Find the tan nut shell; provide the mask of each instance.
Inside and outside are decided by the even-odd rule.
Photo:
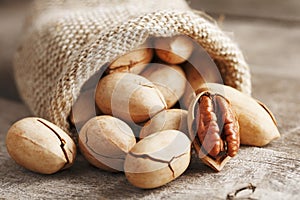
[[[188,81],[186,84],[186,86],[185,91],[183,95],[180,100],[180,104],[184,110],[185,109],[188,110],[191,102],[193,101],[196,96],[195,91],[192,87]]]
[[[156,53],[159,58],[164,61],[170,64],[179,64],[185,62],[191,55],[193,51],[193,44],[192,39],[191,39],[186,36],[178,35],[180,36],[168,37],[156,38],[154,42],[154,45],[156,49]]]
[[[142,46],[142,47],[120,57],[111,64],[108,68],[108,73],[121,72],[127,72],[131,73],[138,74],[142,71],[143,71],[147,64],[152,60],[153,54],[153,50]]]
[[[95,91],[94,89],[91,89],[81,92],[77,100],[73,106],[72,105],[72,110],[70,116],[70,120],[73,125],[80,129],[87,121],[97,115],[95,105],[95,100],[94,95]]]
[[[13,124],[8,131],[6,138],[6,144],[8,152],[13,159],[20,165],[29,170],[44,174],[52,174],[63,169],[70,167],[74,162],[76,154],[76,148],[75,144],[68,134],[55,125],[41,118],[29,117],[30,118],[25,118]]]
[[[157,114],[144,125],[140,132],[139,138],[142,139],[154,133],[165,130],[178,130],[188,135],[187,116],[188,112],[186,110],[178,109],[169,109],[161,111]]]
[[[225,165],[231,158],[231,157],[227,155],[223,155],[216,158],[213,158],[206,154],[202,152],[200,144],[195,137],[197,135],[197,131],[198,127],[195,127],[197,123],[195,122],[196,116],[195,109],[201,97],[205,92],[203,91],[198,94],[193,100],[190,105],[188,112],[188,116],[187,120],[188,124],[189,136],[193,144],[193,146],[196,152],[198,157],[207,165],[211,167],[213,169],[217,171],[221,171]]]
[[[186,75],[187,80],[191,86],[192,88],[197,89],[198,86],[204,83],[223,83],[222,78],[217,66],[216,65],[212,59],[205,50],[199,47],[194,50],[193,55],[189,58],[188,62],[183,65],[183,68]]]
[[[187,136],[183,133],[179,131],[175,130],[166,130],[151,135],[138,142],[130,151],[126,156],[124,168],[126,177],[130,183],[137,187],[142,188],[154,188],[159,187],[173,180],[182,174],[187,168],[189,164],[190,160],[190,153],[191,145],[190,141]]]
[[[266,145],[275,139],[279,138],[280,136],[275,119],[273,115],[269,109],[264,105],[253,98],[231,87],[218,84],[210,83],[200,89],[196,92],[198,93],[209,88],[210,91],[219,93],[226,97],[231,103],[233,109],[237,115],[240,127],[240,140],[241,144],[245,145],[258,146],[262,146]]]
[[[88,121],[82,128],[79,135],[79,147],[82,153],[87,160],[93,165],[101,169],[114,172],[119,171],[123,171],[124,160],[126,155],[131,148],[135,145],[136,141],[135,137],[130,127],[124,122],[118,119],[111,116],[105,115],[95,117]]]
[[[195,97],[196,96],[194,92],[196,90],[202,85],[208,83],[223,83],[223,81],[220,73],[217,66],[205,50],[198,46],[194,51],[191,57],[189,58],[188,62],[184,64],[183,68],[186,75],[187,82],[186,85],[185,91],[182,97],[181,102],[184,109],[188,109],[190,103]]]
[[[180,99],[184,92],[185,88],[186,81],[185,74],[181,67],[174,65],[169,66],[169,65],[162,64],[156,63],[152,63],[154,64],[149,64],[145,70],[141,74],[141,76],[143,76],[155,84],[156,86],[160,91],[164,97],[167,104],[167,107],[170,108],[175,105],[176,102]]]
[[[142,122],[148,120],[152,116],[162,110],[166,108],[166,104],[164,98],[160,92],[152,82],[141,76],[135,74],[127,73],[114,73],[104,77],[99,81],[96,93],[96,103],[100,109],[103,113],[115,116],[124,120],[128,122]]]

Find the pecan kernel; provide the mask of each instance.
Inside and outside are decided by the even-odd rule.
[[[198,125],[197,136],[202,146],[202,150],[203,150],[212,157],[216,157],[221,154],[225,153],[232,157],[236,155],[238,151],[240,143],[239,132],[239,124],[234,112],[232,111],[230,103],[227,99],[222,96],[218,94],[212,94],[206,91],[200,98],[198,102],[199,104],[198,108],[196,112],[196,118]]]

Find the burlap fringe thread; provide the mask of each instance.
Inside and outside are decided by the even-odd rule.
[[[206,18],[204,14],[200,14],[190,9],[184,0],[163,1],[157,0],[151,1],[129,0],[71,0],[38,0],[33,3],[32,9],[25,24],[24,37],[16,55],[14,68],[16,81],[21,95],[23,99],[35,115],[48,119],[70,133],[70,126],[67,119],[73,104],[80,92],[82,85],[100,69],[103,65],[132,50],[144,42],[150,36],[162,37],[184,34],[194,39],[204,48],[217,63],[225,84],[232,86],[245,93],[250,94],[251,90],[250,74],[249,69],[239,48],[221,31],[217,25]]]

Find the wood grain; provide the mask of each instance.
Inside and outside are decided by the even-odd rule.
[[[244,16],[258,18],[269,18],[275,20],[298,21],[300,21],[300,11],[299,13],[300,6],[300,2],[296,0],[287,0],[283,1],[277,0],[266,0],[262,1],[256,0],[225,0],[221,1],[217,0],[190,0],[191,6],[197,9],[202,10],[206,12],[212,13],[216,13],[228,15]]]

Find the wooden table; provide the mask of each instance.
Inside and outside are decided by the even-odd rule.
[[[74,166],[70,169],[50,176],[41,175],[29,172],[15,164],[8,155],[5,146],[5,139],[6,131],[13,122],[25,116],[31,115],[27,107],[20,101],[13,81],[11,67],[12,55],[16,47],[21,28],[24,11],[23,7],[6,5],[0,8],[0,164],[0,199],[29,199],[52,198],[68,199],[72,198],[107,199],[141,198],[146,199],[188,199],[226,199],[227,194],[232,193],[250,183],[257,188],[250,197],[254,199],[300,199],[300,95],[299,91],[300,82],[299,78],[300,70],[299,66],[300,38],[300,4],[297,0],[281,1],[244,1],[230,0],[222,1],[196,0],[191,3],[196,8],[206,10],[217,19],[221,19],[220,26],[239,44],[251,66],[253,89],[253,96],[265,103],[273,111],[278,122],[281,138],[263,148],[249,147],[242,147],[238,155],[229,162],[221,172],[216,173],[195,159],[184,174],[176,180],[158,189],[152,190],[140,190],[128,184],[123,173],[113,174],[101,171],[91,166],[79,155]]]

